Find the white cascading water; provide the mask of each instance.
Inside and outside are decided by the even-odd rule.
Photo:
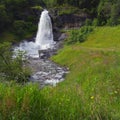
[[[54,42],[53,39],[52,25],[51,20],[48,14],[48,11],[46,10],[44,10],[41,15],[40,20],[38,26],[38,30],[35,43],[38,45],[40,45],[40,49],[47,49],[52,47]]]
[[[35,42],[29,42],[25,41],[20,44],[18,48],[17,46],[14,50],[15,52],[19,50],[21,51],[25,51],[27,55],[28,56],[35,57],[39,57],[38,50],[42,50],[46,49],[53,48],[54,43],[53,38],[52,25],[51,20],[50,18],[47,10],[44,10],[41,14],[40,21],[39,21],[37,34],[35,40]]]

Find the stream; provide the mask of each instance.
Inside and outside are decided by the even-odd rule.
[[[66,34],[63,33],[58,39],[58,40],[56,43],[53,39],[53,31],[51,19],[47,10],[43,10],[41,14],[40,19],[38,23],[38,29],[37,34],[35,38],[35,42],[34,39],[30,42],[26,41],[21,42],[18,47],[15,47],[14,50],[15,52],[20,51],[25,51],[26,53],[27,59],[28,61],[27,66],[29,66],[31,68],[32,72],[32,74],[30,78],[30,81],[34,83],[39,83],[40,86],[51,85],[56,86],[56,84],[64,80],[66,72],[67,74],[68,72],[68,68],[64,67],[60,67],[59,65],[55,63],[48,59],[52,56],[56,54],[58,49],[61,48],[63,41],[61,40],[63,40],[67,37]]]
[[[57,54],[57,50],[60,48],[63,41],[60,41],[55,44],[54,49],[47,49],[49,50],[39,51],[41,52],[39,56],[40,57],[29,57],[28,60],[28,65],[32,71],[32,74],[30,78],[30,81],[34,83],[38,83],[41,87],[45,87],[43,86],[48,85],[56,86],[56,84],[63,81],[65,77],[65,76],[69,71],[70,70],[66,67],[63,67],[55,63],[49,59],[52,56],[56,54]]]

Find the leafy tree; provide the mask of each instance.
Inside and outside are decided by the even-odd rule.
[[[6,10],[5,6],[4,5],[0,5],[0,31],[3,31],[6,27],[9,22],[8,16]]]
[[[99,25],[104,25],[108,22],[107,21],[110,17],[112,5],[111,2],[106,1],[108,2],[102,2],[104,1],[100,2],[100,3],[98,7],[98,12],[97,10],[98,14],[98,17]]]
[[[116,2],[117,3],[113,5],[111,11],[111,18],[109,20],[109,24],[112,25],[116,25],[120,23],[120,1],[119,0]]]

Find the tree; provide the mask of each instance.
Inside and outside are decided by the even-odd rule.
[[[108,22],[107,21],[110,17],[112,5],[111,2],[106,1],[108,2],[101,1],[98,7],[97,14],[98,12],[98,17],[99,25],[104,25]]]
[[[120,23],[120,16],[119,18],[120,14],[120,1],[119,0],[116,2],[117,3],[113,5],[111,11],[111,17],[109,21],[109,24],[112,25],[116,25]]]
[[[6,27],[9,22],[9,20],[7,14],[6,9],[4,5],[0,5],[0,32],[2,32]]]

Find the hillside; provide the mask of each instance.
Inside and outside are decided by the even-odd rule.
[[[49,86],[39,91],[39,88],[33,85],[27,85],[22,87],[13,83],[6,85],[1,83],[0,88],[1,97],[0,99],[0,103],[5,103],[1,105],[0,109],[1,115],[3,119],[16,119],[14,120],[22,119],[27,120],[29,119],[34,120],[38,119],[47,120],[94,120],[120,120],[120,81],[120,51],[119,46],[120,46],[119,42],[120,36],[119,32],[120,30],[120,26],[115,27],[96,27],[94,31],[88,36],[86,41],[82,43],[78,43],[70,45],[65,43],[64,48],[61,49],[56,56],[53,56],[52,59],[57,63],[61,64],[62,66],[66,66],[70,68],[70,73],[66,75],[66,80],[60,83],[55,87],[51,87]]]
[[[119,80],[120,76],[120,48],[119,50],[120,42],[119,44],[120,38],[120,26],[116,27],[99,27],[95,28],[94,32],[89,35],[87,39],[84,43],[71,45],[67,45],[61,50],[60,50],[58,55],[53,57],[53,60],[58,63],[62,65],[68,66],[70,68],[70,72],[71,73],[66,76],[66,80],[58,86],[56,94],[60,94],[64,95],[70,99],[70,105],[68,109],[70,110],[74,109],[75,115],[74,117],[83,119],[87,120],[92,119],[90,120],[96,119],[101,120],[106,119],[104,120],[110,119],[115,120],[120,119],[119,113],[120,108],[119,103],[120,105],[120,84]],[[65,98],[63,101],[67,101]],[[68,115],[71,113],[70,111]],[[79,118],[76,117],[79,116]]]

